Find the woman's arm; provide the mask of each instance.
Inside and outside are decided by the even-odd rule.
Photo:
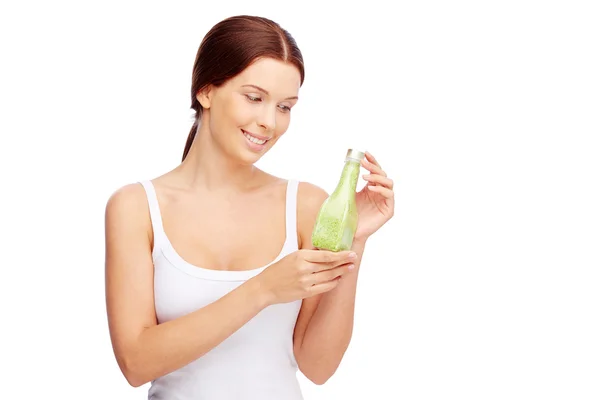
[[[330,291],[304,300],[298,317],[294,335],[294,351],[299,368],[306,377],[316,384],[323,384],[332,376],[337,369],[347,349],[351,339],[353,329],[356,291],[359,267],[364,249],[364,243],[355,242],[352,249],[357,255],[354,271],[344,275],[336,288]],[[302,248],[313,248],[311,241],[312,230],[318,211],[328,195],[325,191],[313,185],[302,182],[299,191],[299,230]]]
[[[236,331],[268,305],[268,299],[255,280],[248,281],[215,302],[187,315],[159,325],[156,319],[153,292],[153,265],[151,255],[152,233],[145,194],[140,184],[132,184],[124,187],[113,194],[107,203],[105,216],[106,264],[106,295],[109,330],[117,362],[128,382],[133,386],[139,386],[182,367],[205,354]]]

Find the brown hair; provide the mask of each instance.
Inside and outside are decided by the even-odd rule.
[[[191,107],[195,112],[195,120],[188,136],[183,154],[182,161],[185,159],[192,145],[202,112],[202,107],[196,97],[197,93],[209,85],[218,87],[241,72],[259,57],[268,57],[290,63],[297,67],[301,75],[301,85],[304,80],[304,67],[302,55],[293,37],[277,23],[264,17],[242,15],[228,18],[214,25],[203,39],[197,53],[193,69],[191,92]]]

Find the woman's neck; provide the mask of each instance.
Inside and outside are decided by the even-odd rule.
[[[213,193],[223,192],[221,193],[244,192],[251,188],[256,186],[256,180],[264,174],[253,165],[246,165],[235,161],[222,150],[210,137],[210,133],[199,130],[192,146],[185,159],[174,171],[181,185],[192,191],[209,191]]]

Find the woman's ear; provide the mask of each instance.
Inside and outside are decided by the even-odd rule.
[[[203,109],[209,109],[210,107],[213,93],[212,86],[208,86],[202,89],[197,93],[196,97]]]

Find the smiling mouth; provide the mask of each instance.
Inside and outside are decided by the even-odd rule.
[[[267,141],[268,143],[269,139],[261,139],[252,135],[249,133],[243,130],[242,131],[243,135],[251,142],[258,145],[264,145]]]

